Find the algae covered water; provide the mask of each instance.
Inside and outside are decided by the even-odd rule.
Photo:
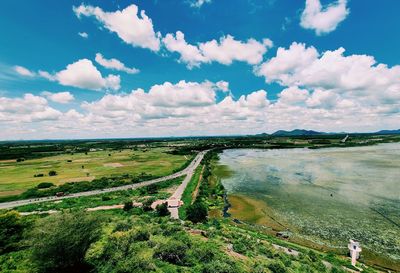
[[[245,149],[225,150],[220,156],[220,164],[228,166],[234,173],[228,178],[223,178],[222,182],[233,202],[233,217],[282,230],[289,230],[297,240],[307,240],[330,248],[345,249],[348,239],[353,238],[361,241],[367,252],[384,255],[395,261],[400,261],[400,143],[389,143],[373,146],[342,148],[330,148],[314,150],[306,149],[265,150]]]

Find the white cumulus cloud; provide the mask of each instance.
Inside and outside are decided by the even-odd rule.
[[[320,0],[306,0],[305,8],[302,14],[300,24],[303,28],[308,29],[314,30],[317,35],[322,35],[334,31],[341,22],[349,15],[350,11],[347,7],[347,0],[339,0],[325,7],[322,6]]]
[[[326,117],[326,122],[338,121],[339,126],[360,126],[359,122],[365,122],[378,128],[379,120],[383,121],[392,120],[400,115],[400,65],[389,67],[385,64],[378,63],[373,56],[363,55],[345,55],[345,48],[340,48],[319,53],[314,47],[308,47],[304,44],[294,43],[288,48],[279,48],[275,57],[256,67],[255,71],[257,75],[265,77],[267,84],[276,82],[286,87],[278,96],[278,102],[272,107],[276,110],[285,108],[285,115],[291,114],[290,109],[299,113],[307,113],[308,118],[316,118],[319,114],[323,123]],[[294,115],[291,119],[295,119]]]
[[[41,93],[41,95],[54,102],[65,104],[69,103],[75,99],[73,95],[69,92],[60,92],[54,93],[46,91],[45,91]]]
[[[105,28],[112,32],[114,32],[125,42],[135,47],[147,48],[154,51],[158,51],[160,47],[160,33],[156,33],[154,30],[152,20],[146,15],[144,10],[140,11],[137,6],[133,4],[122,10],[118,10],[114,12],[103,11],[100,7],[95,7],[83,4],[78,7],[73,7],[73,10],[78,18],[83,16],[96,18]]]
[[[51,121],[56,120],[62,116],[61,112],[53,108],[49,107],[46,99],[42,97],[27,93],[21,98],[12,98],[0,97],[0,121],[3,122],[11,123],[28,122],[26,123],[32,122]]]
[[[136,74],[140,72],[140,70],[136,68],[130,68],[125,66],[124,63],[123,63],[117,59],[113,58],[109,59],[104,58],[102,54],[98,53],[97,53],[95,57],[96,62],[106,68],[114,70],[121,71],[125,72],[129,74]]]
[[[52,81],[56,81],[65,86],[71,86],[80,88],[84,89],[97,90],[97,91],[105,89],[117,90],[120,89],[120,76],[111,74],[106,77],[103,77],[100,72],[93,64],[90,60],[86,59],[81,59],[71,64],[67,65],[66,69],[60,71],[54,74],[51,74],[45,71],[39,71],[40,75],[45,78]]]
[[[180,31],[177,31],[175,35],[169,33],[163,38],[163,42],[168,51],[180,53],[180,62],[186,63],[189,68],[200,66],[203,63],[217,62],[226,65],[230,65],[234,61],[241,61],[253,65],[262,62],[263,56],[267,51],[273,45],[271,40],[265,39],[261,42],[254,39],[249,39],[245,42],[235,40],[233,36],[229,35],[221,37],[219,41],[213,40],[193,45],[186,42],[184,34]]]

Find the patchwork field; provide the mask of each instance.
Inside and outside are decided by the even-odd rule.
[[[360,241],[363,247],[362,258],[381,266],[399,270],[400,258],[400,144],[383,144],[375,146],[350,148],[332,148],[317,150],[298,149],[284,150],[225,150],[221,156],[220,164],[227,166],[235,172],[229,177],[221,180],[228,193],[228,199],[232,206],[228,211],[233,217],[249,223],[265,226],[272,233],[279,231],[290,231],[292,240],[298,243],[307,243],[311,246],[346,254],[348,240],[352,238]]]
[[[118,151],[96,151],[85,153],[72,153],[17,162],[14,160],[6,160],[0,161],[0,196],[16,195],[43,182],[50,182],[57,185],[69,182],[91,181],[96,178],[107,176],[127,174],[136,175],[143,173],[155,176],[164,176],[170,174],[176,169],[182,167],[191,158],[183,155],[175,155],[169,154],[167,148],[152,148],[150,149],[134,151],[130,149]],[[49,171],[54,171],[58,174],[54,176],[49,176]]]

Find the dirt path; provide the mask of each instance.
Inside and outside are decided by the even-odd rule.
[[[195,189],[192,194],[192,200],[191,204],[193,204],[195,201],[198,194],[198,189],[199,191],[200,184],[202,180],[203,170],[204,172],[205,165],[204,165],[201,171],[197,185]]]

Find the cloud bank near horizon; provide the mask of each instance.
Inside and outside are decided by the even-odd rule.
[[[29,90],[21,96],[6,96],[0,92],[0,139],[116,137],[211,135],[244,134],[271,132],[280,129],[304,128],[325,131],[357,131],[361,132],[400,128],[400,65],[391,66],[377,61],[374,56],[363,54],[347,54],[344,47],[323,51],[312,45],[294,41],[287,47],[278,46],[273,53],[274,43],[268,38],[256,39],[252,37],[240,40],[229,34],[222,34],[212,39],[201,42],[189,42],[183,31],[161,33],[146,12],[133,4],[119,10],[107,11],[99,7],[84,4],[73,8],[73,13],[81,20],[88,19],[91,24],[94,19],[100,27],[100,32],[109,31],[112,39],[118,39],[133,50],[141,50],[164,59],[173,59],[189,71],[205,69],[215,63],[227,71],[238,65],[245,66],[253,75],[265,80],[265,88],[235,91],[241,95],[234,97],[229,80],[222,77],[216,80],[190,80],[183,78],[173,81],[166,80],[153,84],[147,88],[131,88],[123,83],[125,79],[138,80],[145,67],[136,68],[135,61],[127,57],[118,59],[109,53],[98,50],[91,56],[77,58],[51,72],[18,64],[10,67],[10,75],[24,81],[41,81],[70,88],[74,91],[53,92],[47,89],[35,94]],[[350,14],[347,1],[339,0],[323,8],[319,0],[307,0],[299,22],[303,28],[310,29],[319,35],[330,33]],[[77,90],[82,93],[98,93],[97,99],[78,99]],[[280,86],[277,96],[271,96],[270,85]],[[196,1],[200,6],[211,1]],[[85,40],[90,36],[85,31],[85,35],[80,35]]]

